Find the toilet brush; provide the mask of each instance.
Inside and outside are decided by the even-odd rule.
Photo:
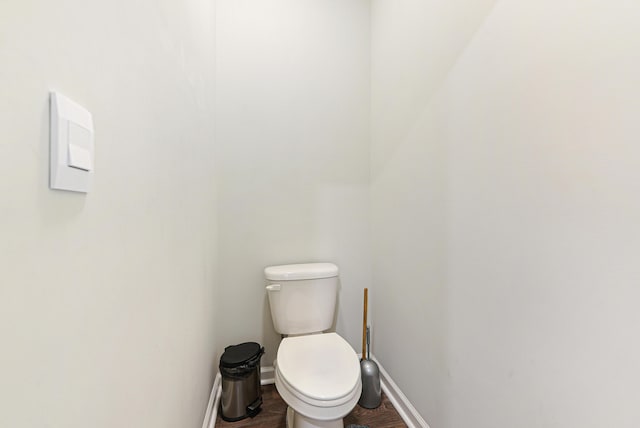
[[[377,408],[381,402],[381,395],[380,374],[378,365],[370,359],[370,331],[367,325],[368,289],[364,288],[364,295],[363,330],[363,344],[361,366],[362,392],[358,404],[362,407],[370,409]]]

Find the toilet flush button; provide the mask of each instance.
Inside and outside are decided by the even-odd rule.
[[[91,113],[70,99],[56,92],[50,92],[50,188],[55,189],[88,193],[94,171],[94,133],[93,122]]]
[[[85,128],[69,121],[68,148],[68,166],[85,171],[92,171],[91,139],[91,132]]]

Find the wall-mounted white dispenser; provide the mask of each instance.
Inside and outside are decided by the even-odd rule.
[[[51,92],[50,97],[50,188],[80,192],[88,192],[94,171],[94,131],[91,113],[66,97],[56,92]]]

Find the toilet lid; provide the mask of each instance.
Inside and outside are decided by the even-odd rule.
[[[277,367],[283,377],[289,385],[305,396],[319,400],[334,400],[342,397],[350,393],[360,380],[360,366],[358,358],[353,348],[341,337],[335,333],[322,334],[283,338],[277,353]]]

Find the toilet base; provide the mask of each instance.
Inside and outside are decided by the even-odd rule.
[[[287,409],[286,422],[287,428],[344,428],[343,420],[342,418],[337,420],[329,421],[322,421],[312,420],[300,414],[295,412],[289,405]]]

